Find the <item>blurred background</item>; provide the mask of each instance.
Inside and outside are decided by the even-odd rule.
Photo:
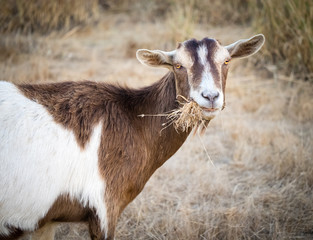
[[[243,38],[248,38],[257,33],[264,33],[267,42],[260,52],[249,58],[232,62],[227,84],[226,95],[227,108],[212,121],[204,135],[193,134],[173,158],[158,170],[135,201],[128,206],[120,219],[115,239],[313,239],[313,50],[313,2],[309,0],[223,0],[163,0],[62,0],[0,0],[0,79],[16,83],[31,83],[90,80],[120,83],[133,87],[141,87],[155,82],[165,74],[166,70],[143,67],[135,58],[135,51],[140,48],[173,50],[179,42],[192,38],[201,39],[205,37],[216,38],[226,45]],[[55,239],[90,239],[85,224],[58,224]]]

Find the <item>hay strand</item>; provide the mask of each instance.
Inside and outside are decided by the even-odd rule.
[[[178,133],[178,131],[186,132],[190,130],[195,129],[195,133],[199,129],[202,134],[207,126],[210,120],[203,118],[203,111],[199,105],[195,102],[187,99],[179,94],[176,98],[181,98],[182,101],[177,100],[181,106],[177,109],[175,109],[167,113],[157,114],[154,115],[144,114],[139,115],[139,117],[166,117],[167,121],[161,125],[163,126],[161,131],[172,125]]]

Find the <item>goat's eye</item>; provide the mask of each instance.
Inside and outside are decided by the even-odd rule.
[[[182,67],[182,65],[181,64],[177,64],[175,65],[176,69],[181,69]]]
[[[230,60],[227,60],[223,63],[226,65],[228,65],[230,62]]]

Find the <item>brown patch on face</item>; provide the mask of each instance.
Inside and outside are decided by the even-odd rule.
[[[192,39],[184,43],[185,48],[188,53],[189,53],[192,60],[193,60],[193,64],[190,71],[191,71],[192,79],[190,80],[192,80],[191,84],[194,86],[196,86],[200,84],[201,82],[201,78],[204,67],[199,61],[199,57],[197,53],[197,50],[200,45],[200,42],[194,39]]]
[[[208,50],[207,60],[208,60],[210,67],[210,71],[211,73],[216,87],[221,88],[220,75],[220,71],[217,66],[216,62],[214,60],[214,56],[216,52],[218,47],[218,42],[215,40],[206,38],[202,40],[203,44],[205,45]]]
[[[188,78],[187,69],[183,67],[179,68],[181,69],[176,69],[174,65],[174,67],[175,79],[177,96],[181,95],[182,96],[186,96],[184,97],[188,98],[190,90],[190,86],[188,80]]]
[[[224,101],[223,109],[225,106],[226,102],[225,97],[225,93],[226,83],[227,77],[229,66],[230,65],[227,65],[223,64],[222,69],[222,84],[223,98],[224,96],[223,103]]]
[[[217,87],[220,86],[220,73],[214,61],[214,56],[216,51],[218,47],[218,42],[214,39],[204,38],[203,40],[199,41],[198,41],[194,39],[188,41],[184,43],[184,46],[186,50],[190,55],[193,61],[193,64],[191,68],[192,82],[193,88],[197,88],[201,82],[202,75],[204,70],[204,66],[200,61],[198,54],[198,51],[200,47],[205,47],[207,50],[207,56],[205,56],[205,58],[208,62],[210,66],[210,71],[212,74],[214,80]]]

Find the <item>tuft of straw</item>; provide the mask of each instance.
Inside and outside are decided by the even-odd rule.
[[[169,122],[173,124],[174,128],[178,131],[186,132],[187,131],[194,128],[196,130],[200,129],[201,133],[205,129],[209,121],[209,120],[203,118],[203,111],[200,107],[196,102],[185,99],[185,103],[181,104],[180,108],[174,110],[167,115],[167,119],[169,119]]]
[[[195,133],[199,129],[202,134],[207,126],[210,120],[204,118],[202,108],[195,102],[187,99],[180,95],[178,96],[184,101],[179,101],[180,107],[171,111],[167,113],[152,115],[141,114],[140,117],[153,116],[166,117],[167,121],[161,125],[164,127],[161,131],[165,129],[171,125],[173,125],[176,131],[186,132],[190,130],[195,129]]]

